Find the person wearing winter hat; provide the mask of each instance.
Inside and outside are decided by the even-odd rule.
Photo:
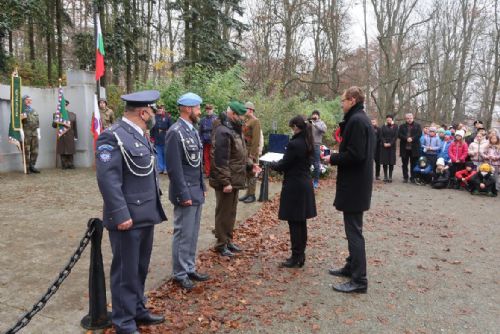
[[[444,141],[445,137],[445,129],[442,127],[437,130],[437,134],[441,141]]]
[[[261,170],[257,163],[249,159],[245,142],[242,131],[242,127],[244,123],[247,109],[241,102],[233,101],[229,105],[226,111],[220,114],[218,121],[214,122],[212,147],[211,154],[211,163],[209,185],[215,189],[216,198],[215,219],[215,235],[217,239],[216,250],[223,256],[232,257],[234,253],[241,252],[240,248],[232,242],[233,231],[236,218],[239,189],[245,188],[247,171],[251,171],[257,175]]]
[[[450,165],[450,160],[448,151],[453,139],[452,134],[451,136],[451,131],[447,130],[445,131],[444,132],[444,138],[442,144],[441,150],[439,151],[438,156],[439,157],[444,159],[446,165]]]
[[[494,170],[493,174],[496,179],[496,189],[499,190],[500,188],[500,178],[499,174],[500,168],[500,138],[498,133],[494,128],[490,133],[488,146],[484,152],[483,155],[484,160],[492,166]]]
[[[484,194],[488,196],[493,197],[497,196],[497,190],[495,184],[495,179],[493,175],[492,176],[493,169],[488,163],[484,163],[479,166],[479,172],[474,175],[470,180],[470,186],[471,194],[476,195],[480,194]]]
[[[415,184],[420,185],[425,185],[431,182],[432,178],[432,167],[429,163],[427,157],[423,156],[421,157],[420,157],[417,164],[414,168],[413,170],[415,177]]]
[[[433,126],[429,128],[429,132],[428,136],[424,138],[423,148],[425,156],[427,157],[429,163],[432,167],[434,170],[434,168],[438,154],[441,148],[441,141],[437,135],[436,136],[437,129]]]
[[[457,187],[459,182],[455,179],[454,175],[457,173],[455,172],[465,169],[465,162],[468,156],[468,144],[464,141],[465,131],[463,130],[457,130],[455,134],[455,140],[450,145],[448,151],[449,158],[451,162],[450,167],[450,172],[451,178],[450,182],[452,186]]]
[[[470,159],[474,164],[478,168],[484,160],[483,157],[485,151],[489,145],[488,141],[485,137],[482,132],[478,132],[474,141],[469,145],[468,150],[468,154]]]
[[[443,189],[447,187],[450,179],[449,169],[446,165],[444,159],[440,157],[440,158],[437,159],[436,164],[436,170],[433,174],[432,178],[431,183],[432,188],[437,189]]]
[[[474,164],[470,161],[469,161],[465,163],[465,169],[458,171],[455,173],[455,177],[458,182],[455,185],[455,189],[465,189],[469,191],[470,191],[470,186],[469,184],[470,180],[477,172],[474,168]]]

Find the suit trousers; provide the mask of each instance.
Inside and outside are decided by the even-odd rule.
[[[403,179],[408,180],[409,175],[408,168],[408,164],[410,164],[410,174],[411,180],[415,178],[414,172],[413,170],[416,165],[418,162],[419,157],[416,157],[412,156],[412,151],[410,150],[406,150],[404,155],[401,157],[402,161],[402,165]]]
[[[301,221],[288,221],[290,233],[291,248],[292,254],[292,258],[298,260],[302,260],[305,256],[305,252],[307,241],[307,227],[306,220]]]
[[[187,277],[188,274],[196,271],[195,266],[196,252],[202,209],[202,205],[195,205],[186,207],[180,206],[174,206],[174,226],[172,246],[172,251],[173,275],[175,279],[181,280]]]
[[[145,299],[144,294],[145,282],[148,272],[153,243],[154,231],[154,226],[149,226],[125,231],[110,230],[109,235],[113,257],[111,265],[111,278],[110,283],[112,299],[112,321],[116,328],[118,333],[123,332],[132,332],[137,329],[135,319],[139,319],[147,315],[149,311],[145,308]]]
[[[215,190],[216,198],[215,221],[215,235],[217,240],[216,247],[220,247],[225,245],[232,240],[234,227],[236,219],[239,189],[234,189],[229,193],[225,193],[221,190]]]
[[[350,272],[352,281],[361,284],[367,284],[365,241],[362,233],[363,217],[363,212],[359,213],[351,213],[343,212],[345,231],[348,242],[349,257],[346,260],[345,270]]]

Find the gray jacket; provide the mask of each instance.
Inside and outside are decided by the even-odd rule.
[[[322,143],[322,138],[324,134],[327,130],[327,127],[325,123],[320,119],[316,120],[318,121],[312,121],[312,131],[314,143],[316,145],[321,145]]]
[[[154,151],[147,139],[128,124],[121,120],[102,132],[96,143],[96,172],[98,185],[104,201],[103,216],[103,226],[111,230],[116,230],[118,225],[129,219],[133,221],[132,229],[139,228],[156,224],[167,219],[160,201],[160,190],[155,168]]]
[[[203,147],[196,128],[191,129],[183,120],[179,119],[167,132],[165,145],[167,170],[170,179],[169,190],[169,200],[174,205],[180,205],[183,201],[192,200],[194,206],[203,204],[205,199],[204,194],[206,188],[203,179],[202,165],[203,159]]]

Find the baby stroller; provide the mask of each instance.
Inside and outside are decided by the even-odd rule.
[[[425,185],[430,183],[432,179],[432,167],[430,163],[428,161],[427,157],[423,156],[421,156],[418,161],[417,165],[415,166],[413,170],[415,174],[415,184],[420,185]]]

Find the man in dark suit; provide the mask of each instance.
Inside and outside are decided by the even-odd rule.
[[[155,163],[154,151],[144,133],[154,125],[154,103],[160,96],[159,91],[144,91],[121,96],[127,104],[123,118],[108,128],[99,136],[96,146],[96,170],[98,185],[104,201],[103,224],[108,230],[113,255],[111,270],[112,321],[118,334],[139,333],[136,326],[140,324],[147,325],[157,324],[164,321],[164,316],[152,315],[145,306],[144,288],[149,266],[154,234],[154,225],[167,219],[160,201],[160,192]]]
[[[366,293],[368,284],[366,270],[366,264],[365,241],[362,233],[363,219],[363,212],[370,208],[373,178],[373,166],[375,135],[370,121],[364,111],[364,95],[360,87],[351,87],[344,92],[341,100],[344,118],[340,125],[342,140],[338,152],[324,158],[325,161],[338,166],[337,172],[336,193],[334,204],[336,209],[343,212],[345,229],[348,242],[349,255],[343,268],[329,270],[330,275],[349,277],[350,281],[333,286],[334,290],[347,293],[357,292]]]
[[[414,115],[408,112],[405,116],[406,122],[399,127],[398,136],[400,139],[400,154],[402,161],[402,169],[404,182],[407,183],[409,178],[408,167],[408,163],[410,163],[410,182],[415,184],[414,172],[413,170],[418,161],[420,153],[420,138],[422,134],[422,130],[420,125],[414,121]]]
[[[166,174],[167,168],[165,160],[165,140],[166,134],[171,125],[171,119],[166,115],[164,105],[159,105],[155,117],[155,124],[151,132],[151,137],[154,143],[156,151],[157,157],[158,170],[160,174]]]
[[[198,130],[193,125],[199,123],[201,98],[193,93],[186,93],[179,98],[177,102],[180,112],[180,116],[177,122],[171,127],[166,136],[166,151],[167,171],[170,179],[169,190],[169,200],[174,206],[174,227],[172,247],[173,267],[174,280],[184,289],[191,290],[194,286],[193,281],[205,281],[209,279],[208,275],[197,272],[195,264],[197,242],[200,225],[202,206],[205,200],[206,189],[203,178],[203,146],[198,134]]]
[[[56,153],[60,155],[61,161],[61,165],[62,169],[74,169],[74,165],[73,158],[76,151],[75,142],[78,138],[77,125],[76,114],[68,110],[69,122],[69,126],[64,134],[57,138]],[[57,122],[57,118],[56,113],[54,113],[52,127],[57,128],[59,123]],[[69,105],[69,101],[65,100],[66,109]]]

